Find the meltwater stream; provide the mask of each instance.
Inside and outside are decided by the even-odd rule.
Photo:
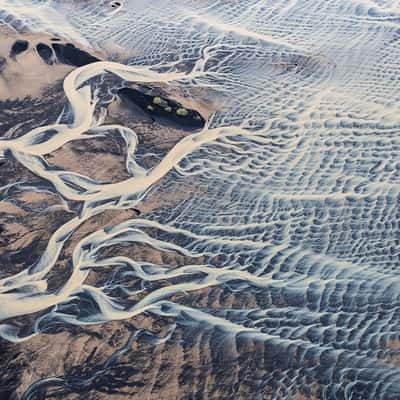
[[[233,345],[245,340],[262,343],[264,363],[254,373],[253,382],[252,398],[297,399],[299,391],[323,399],[399,399],[400,270],[399,192],[400,176],[400,7],[397,1],[288,0],[202,1],[163,1],[84,2],[0,0],[1,21],[14,29],[46,31],[103,49],[112,61],[94,63],[74,70],[63,80],[72,120],[34,129],[17,138],[0,140],[0,156],[12,157],[39,177],[50,182],[54,191],[66,200],[81,203],[80,214],[56,229],[39,260],[22,272],[0,279],[0,336],[16,344],[42,334],[53,321],[82,326],[132,318],[145,313],[173,319],[177,327],[211,331]],[[136,155],[138,136],[132,129],[119,125],[107,125],[96,109],[99,102],[95,79],[113,75],[128,83],[156,83],[211,90],[223,98],[220,109],[210,117],[204,129],[180,140],[152,169],[144,169]],[[126,169],[131,177],[117,183],[101,183],[87,177],[49,165],[44,157],[72,141],[102,137],[118,132],[126,144]],[[150,193],[182,192],[186,194],[140,218],[130,219],[87,235],[73,249],[71,274],[58,290],[48,289],[47,276],[56,265],[65,243],[84,222],[102,212],[132,208],[145,203]],[[199,262],[176,266],[139,261],[107,249],[134,244],[142,244],[162,253],[175,253]],[[217,287],[233,296],[230,305],[221,299],[202,304],[191,301],[191,293]],[[101,288],[87,283],[89,271],[112,267],[116,272]],[[32,384],[23,397],[28,399],[38,388],[49,384],[69,386],[66,377],[49,377]],[[39,313],[29,334],[19,331],[12,318]],[[133,338],[115,355],[96,374],[104,373],[120,354],[128,352]],[[133,277],[144,284],[137,292],[127,286]],[[79,381],[78,388],[89,384],[94,376]],[[136,302],[126,300],[148,288]],[[83,306],[88,302],[95,305],[89,313]]]

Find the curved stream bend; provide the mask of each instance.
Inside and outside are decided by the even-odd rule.
[[[236,396],[260,398],[286,399],[311,398],[331,399],[396,400],[400,398],[399,358],[400,294],[399,267],[400,142],[399,73],[399,5],[393,0],[238,1],[206,0],[161,1],[123,0],[123,12],[110,7],[110,1],[81,2],[2,0],[0,20],[17,28],[22,22],[39,31],[53,32],[76,41],[108,48],[131,65],[158,65],[165,71],[193,68],[188,74],[160,73],[146,67],[127,67],[113,63],[99,63],[77,69],[65,79],[65,91],[73,111],[73,123],[36,128],[21,138],[1,142],[0,151],[5,157],[9,153],[29,170],[50,182],[56,193],[81,205],[80,214],[57,229],[37,263],[16,275],[0,280],[0,336],[15,342],[57,327],[58,322],[82,325],[125,319],[144,312],[153,314],[157,322],[168,318],[178,325],[170,339],[180,341],[178,346],[163,348],[164,368],[188,383],[182,398],[195,398],[208,383],[213,396],[230,399]],[[94,82],[106,72],[135,83],[180,80],[179,85],[211,86],[228,101],[226,106],[215,114],[203,131],[183,138],[153,169],[144,169],[137,154],[138,136],[130,129],[117,125],[103,125]],[[119,132],[126,144],[126,167],[130,179],[106,185],[73,172],[56,169],[47,163],[44,156],[73,140],[93,138]],[[130,208],[150,198],[150,188],[157,195],[176,193],[176,198],[152,209],[143,219],[132,219],[92,233],[74,245],[70,274],[58,290],[49,289],[68,240],[87,218],[103,211]],[[84,379],[63,373],[52,381],[78,393],[97,372]],[[169,260],[171,256],[181,261],[140,262],[134,243]],[[171,359],[179,345],[187,357],[181,363]],[[17,323],[35,321],[33,330],[17,330]],[[104,280],[92,286],[88,270]],[[44,379],[30,389],[49,386]],[[131,382],[142,381],[143,375],[134,374]],[[105,385],[115,382],[108,374]]]
[[[135,163],[135,168],[130,169],[132,177],[121,182],[106,184],[101,184],[78,174],[61,170],[55,170],[48,165],[43,157],[71,141],[105,135],[108,131],[117,130],[125,140],[128,150],[127,159],[134,161],[137,139],[136,134],[130,129],[117,125],[96,125],[94,114],[96,104],[90,85],[90,79],[105,73],[112,73],[127,81],[142,82],[165,82],[181,79],[196,79],[203,74],[158,73],[146,67],[132,67],[110,62],[97,62],[74,70],[64,80],[64,90],[73,111],[73,122],[69,124],[55,124],[37,128],[18,138],[0,141],[0,156],[5,157],[10,151],[16,159],[37,175],[50,181],[65,199],[85,202],[81,214],[60,227],[52,236],[44,253],[36,263],[20,273],[0,280],[0,297],[1,305],[0,316],[2,320],[26,314],[34,313],[68,300],[80,292],[92,292],[92,296],[104,310],[102,318],[94,317],[93,322],[129,317],[152,306],[152,297],[158,298],[163,296],[150,296],[145,302],[147,307],[133,306],[134,311],[117,312],[117,306],[112,313],[106,310],[109,303],[100,289],[87,287],[84,283],[89,271],[88,266],[84,261],[83,247],[88,245],[88,238],[78,243],[73,256],[74,270],[66,284],[55,292],[47,291],[46,276],[56,263],[63,245],[77,228],[90,217],[108,208],[126,208],[135,206],[148,189],[168,173],[184,158],[200,146],[224,137],[251,133],[239,128],[226,128],[207,129],[184,138],[172,148],[159,164],[150,170],[145,171]],[[0,336],[12,341],[19,341],[27,338],[19,338],[10,325],[0,325]],[[138,230],[134,241],[147,242],[145,234]],[[113,242],[129,243],[129,237],[125,236]],[[40,138],[51,129],[52,135],[44,141]],[[188,266],[178,272],[174,272],[180,275],[188,274]],[[149,245],[161,249],[156,242],[149,239]],[[210,281],[206,284],[194,285],[193,289],[207,286]],[[181,288],[169,290],[168,294],[172,294]],[[176,250],[164,245],[163,250]],[[91,267],[95,267],[96,263],[93,258]],[[203,267],[207,274],[215,275]],[[94,238],[102,233],[97,231]],[[95,241],[88,246],[94,247]],[[184,290],[191,290],[189,285]]]

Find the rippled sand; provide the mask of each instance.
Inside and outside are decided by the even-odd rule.
[[[0,0],[0,155],[1,159],[0,306],[1,365],[0,398],[33,399],[327,399],[400,399],[399,219],[400,137],[398,65],[400,8],[396,1],[286,0],[206,1],[48,1]],[[150,104],[142,107],[120,95],[120,88],[133,88],[147,94]],[[14,55],[12,49],[16,40],[27,40],[29,47]],[[187,119],[199,115],[207,121],[202,128]]]

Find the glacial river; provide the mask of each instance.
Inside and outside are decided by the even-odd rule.
[[[63,86],[71,116],[70,120],[38,127],[17,138],[0,140],[0,158],[11,154],[22,165],[51,184],[54,192],[66,200],[81,203],[80,213],[54,231],[41,258],[20,273],[0,279],[0,322],[0,337],[16,343],[41,335],[42,328],[52,320],[81,326],[128,319],[144,313],[175,319],[177,326],[195,325],[200,330],[216,326],[225,337],[250,338],[279,349],[278,367],[282,375],[260,377],[258,399],[266,381],[274,387],[273,399],[291,399],[299,386],[318,382],[322,399],[400,399],[400,373],[398,364],[385,361],[391,345],[400,341],[400,232],[399,227],[400,171],[400,2],[387,0],[205,0],[155,1],[124,0],[113,7],[110,1],[95,2],[0,0],[0,22],[10,27],[54,34],[103,50],[111,59],[77,68],[65,78]],[[181,87],[193,87],[218,93],[221,105],[207,121],[204,130],[185,136],[151,169],[144,168],[136,156],[138,134],[126,126],[105,124],[96,111],[99,101],[94,79],[111,74],[126,82],[171,84]],[[44,157],[72,141],[106,136],[110,131],[120,134],[126,146],[126,167],[130,178],[116,183],[101,183],[72,171],[52,168]],[[178,197],[173,207],[162,207],[145,216],[127,220],[87,235],[74,247],[71,276],[56,290],[49,290],[46,277],[56,264],[67,240],[86,220],[108,210],[130,209],[146,202],[148,194],[167,189],[171,191],[189,190],[186,196]],[[203,260],[197,264],[175,266],[146,263],[115,253],[105,258],[101,256],[107,247],[140,243],[162,252],[171,252]],[[235,307],[204,307],[173,300],[175,296],[219,286],[237,296]],[[129,302],[124,280],[133,277],[148,283],[171,281],[166,285],[156,286],[136,302]],[[116,275],[100,288],[87,283],[89,270],[113,266]],[[13,317],[37,313],[34,330],[24,335],[12,322]],[[96,305],[92,313],[67,305],[79,298]],[[243,293],[258,300],[251,305],[240,302]],[[113,294],[119,289],[126,295],[123,299]]]

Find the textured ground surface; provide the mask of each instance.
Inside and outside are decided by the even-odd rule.
[[[395,1],[288,0],[202,1],[0,1],[0,87],[1,179],[0,282],[0,397],[22,399],[312,399],[400,399],[400,246],[399,213],[400,155],[399,4]],[[121,87],[143,87],[201,113],[208,120],[204,130],[194,131],[156,118],[116,95]],[[37,45],[69,42],[110,63],[96,63],[81,67]],[[30,46],[16,55],[11,52],[16,40],[27,40]]]

